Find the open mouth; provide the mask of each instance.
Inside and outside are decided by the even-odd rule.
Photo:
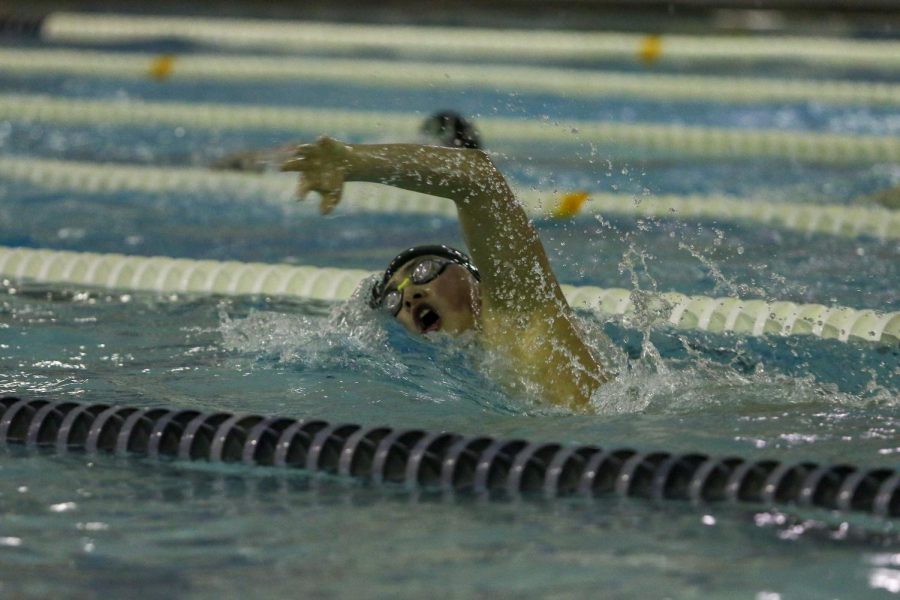
[[[442,323],[441,317],[433,308],[426,304],[421,304],[416,310],[414,314],[414,319],[418,329],[422,334],[440,330]]]

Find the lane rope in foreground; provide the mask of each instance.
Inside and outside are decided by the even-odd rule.
[[[900,239],[900,212],[873,206],[774,202],[725,196],[686,196],[668,195],[642,196],[594,191],[585,193],[586,199],[564,215],[560,215],[560,194],[553,190],[518,189],[516,194],[530,216],[574,216],[578,214],[612,214],[650,217],[719,219],[768,225],[801,232],[853,236],[867,235],[881,240]],[[126,190],[153,193],[189,193],[238,196],[285,206],[299,206],[294,197],[296,176],[276,173],[267,174],[241,173],[194,168],[136,166],[30,158],[0,157],[0,179],[23,181],[40,187],[83,193],[109,193]],[[345,190],[342,211],[455,216],[455,207],[450,200],[375,184],[348,183]]]
[[[386,50],[412,55],[459,57],[487,57],[548,60],[586,60],[609,59],[652,63],[664,60],[700,62],[713,61],[745,62],[781,61],[861,67],[894,68],[900,65],[900,42],[880,40],[857,40],[815,37],[761,35],[753,36],[732,36],[650,35],[633,33],[443,27],[310,22],[306,21],[176,17],[157,17],[56,12],[48,15],[40,25],[40,37],[45,41],[71,43],[122,43],[174,38],[197,43],[236,48],[264,48],[298,51],[360,51]]]
[[[699,453],[679,453],[527,441],[380,426],[366,427],[354,424],[249,414],[207,413],[189,409],[147,408],[57,400],[4,397],[0,399],[0,443],[65,453],[110,454],[125,457],[242,464],[259,467],[278,467],[358,479],[377,485],[394,484],[409,490],[502,499],[576,497],[589,499],[610,497],[689,502],[695,506],[721,503],[864,513],[883,519],[900,518],[900,471],[890,468],[860,468],[849,464],[821,465],[807,461],[787,462],[763,458],[717,457]]]
[[[805,102],[843,104],[900,105],[900,85],[860,81],[812,80],[635,73],[508,65],[439,64],[425,62],[322,58],[152,54],[148,53],[0,48],[0,63],[4,71],[27,74],[59,74],[98,77],[173,79],[192,81],[210,80],[236,82],[273,81],[292,83],[299,81],[320,81],[376,87],[426,89],[478,89],[585,97],[632,97],[668,101],[726,102],[743,104],[758,102]]]
[[[553,121],[484,117],[478,119],[478,128],[494,145],[555,143],[564,144],[595,143],[605,147],[614,145],[716,158],[733,158],[753,156],[834,163],[900,162],[900,136],[857,135],[761,129],[753,130],[675,125],[586,121]],[[116,101],[55,98],[36,95],[0,94],[0,118],[12,120],[34,120],[68,125],[91,124],[145,126],[150,124],[212,129],[250,129],[305,132],[315,135],[394,137],[399,140],[417,139],[422,116],[412,113],[340,110],[201,103]]]
[[[0,276],[14,281],[89,286],[114,290],[170,293],[240,295],[268,295],[330,301],[346,300],[371,272],[303,266],[147,257],[0,247]],[[789,302],[689,296],[675,292],[667,292],[642,298],[648,315],[679,328],[753,335],[809,335],[843,341],[867,341],[885,344],[900,344],[900,312],[878,313],[872,310]],[[573,308],[591,311],[600,316],[622,315],[626,321],[636,312],[632,291],[623,289],[563,285],[563,291]]]

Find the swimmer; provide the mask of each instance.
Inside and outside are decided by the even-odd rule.
[[[443,110],[430,115],[421,123],[420,132],[423,143],[431,143],[448,147],[469,148],[482,149],[480,138],[474,126],[456,111]],[[212,163],[211,168],[222,170],[234,170],[248,172],[264,172],[288,159],[296,146],[296,143],[291,145],[259,150],[248,150],[229,154]]]
[[[404,251],[392,261],[371,293],[370,305],[391,315],[413,334],[426,335],[438,332],[455,335],[472,330],[485,348],[499,358],[508,372],[503,380],[514,386],[522,384],[545,402],[577,410],[587,410],[594,390],[612,378],[584,341],[536,231],[499,170],[482,150],[408,144],[345,144],[325,136],[314,143],[297,147],[292,157],[282,165],[282,170],[301,173],[297,194],[302,201],[312,190],[321,196],[320,212],[329,214],[340,201],[345,181],[373,182],[451,199],[456,204],[462,233],[472,258],[445,246],[425,246]]]
[[[422,124],[420,131],[425,137],[429,137],[442,146],[475,149],[483,149],[480,137],[472,124],[459,114],[453,111],[446,110],[437,112],[426,119]]]

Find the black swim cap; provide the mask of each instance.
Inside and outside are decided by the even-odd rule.
[[[421,128],[423,133],[433,136],[439,141],[441,145],[449,147],[481,149],[482,145],[478,135],[473,125],[459,114],[453,111],[445,110],[433,114],[424,121]]]
[[[369,306],[374,309],[381,305],[385,288],[392,276],[411,260],[423,256],[437,256],[446,259],[467,269],[477,281],[481,281],[478,270],[466,254],[458,250],[445,245],[422,245],[407,249],[396,256],[389,264],[384,273],[380,282],[373,286],[369,302]]]

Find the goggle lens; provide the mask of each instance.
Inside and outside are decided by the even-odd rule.
[[[402,292],[398,290],[392,290],[385,295],[383,301],[383,308],[389,313],[394,316],[398,315],[402,302]]]
[[[421,285],[429,282],[439,275],[443,268],[448,263],[444,263],[429,259],[425,259],[418,263],[412,272],[411,277],[412,282]]]

